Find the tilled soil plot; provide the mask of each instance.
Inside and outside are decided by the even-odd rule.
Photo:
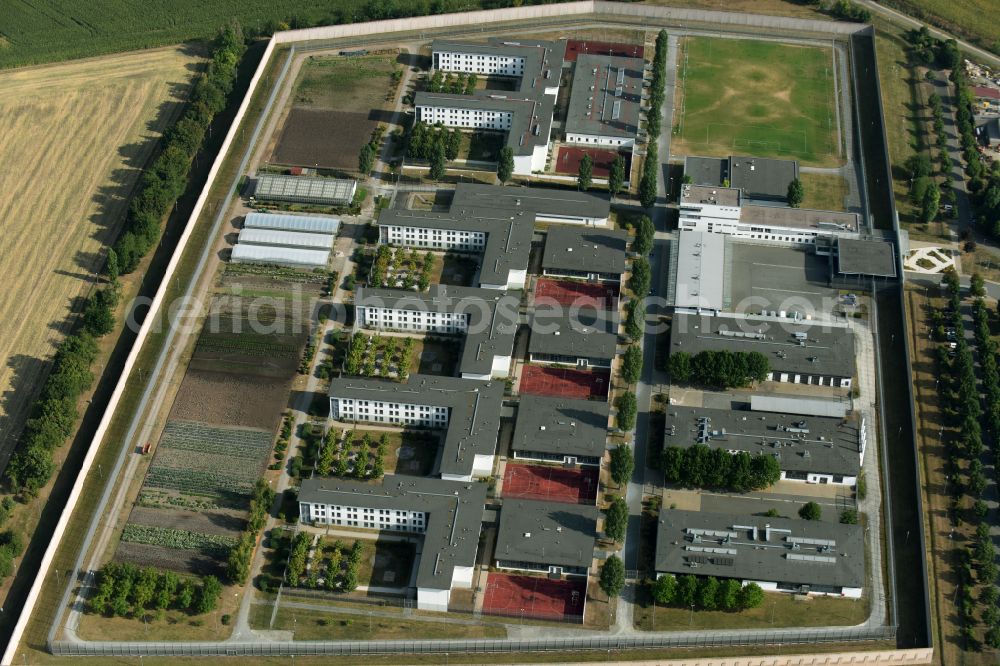
[[[214,534],[238,537],[247,524],[240,512],[220,510],[198,512],[175,509],[158,508],[135,506],[130,515],[128,522],[139,525],[148,525],[163,528],[176,529],[207,534]]]
[[[186,374],[170,414],[170,419],[176,419],[228,426],[240,426],[275,430],[289,398],[290,383],[288,379],[282,379],[198,370],[192,367]]]
[[[184,550],[144,544],[125,542],[119,542],[115,553],[114,560],[120,562],[130,562],[139,566],[166,569],[182,573],[194,573],[204,575],[223,575],[223,564],[214,558],[194,550]]]

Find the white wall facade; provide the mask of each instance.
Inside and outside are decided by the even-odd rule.
[[[464,313],[430,312],[417,310],[363,306],[357,306],[356,311],[356,320],[360,326],[367,328],[400,331],[412,331],[430,333],[443,333],[447,334],[466,333],[468,324],[468,315]]]
[[[415,247],[449,251],[482,252],[485,247],[486,239],[486,233],[479,231],[472,231],[389,225],[379,225],[380,233],[380,241],[387,244],[410,248]]]
[[[335,420],[344,421],[361,421],[377,423],[390,423],[411,426],[420,426],[434,428],[446,428],[449,421],[449,411],[447,407],[369,400],[346,397],[330,397],[331,408],[330,417]]]
[[[447,612],[450,595],[450,590],[442,590],[430,588],[418,588],[417,593],[417,608],[421,610],[443,612]]]
[[[473,73],[479,75],[494,75],[501,76],[522,77],[524,73],[524,57],[509,55],[496,55],[447,51],[436,51],[434,55],[436,68],[448,72]]]
[[[473,566],[466,567],[464,566],[455,566],[453,570],[452,588],[470,589],[472,586],[474,570]]]
[[[853,476],[844,476],[825,473],[807,473],[805,478],[792,477],[788,477],[785,470],[781,470],[780,479],[792,482],[797,482],[811,484],[823,484],[843,486],[854,486],[857,482],[857,477]]]
[[[470,129],[482,129],[496,131],[510,131],[513,114],[509,111],[482,109],[475,109],[461,108],[456,106],[430,105],[422,105],[417,107],[418,115],[420,121],[430,124],[440,123],[447,127],[456,127]]]
[[[331,525],[369,529],[425,533],[427,516],[425,512],[403,510],[373,509],[355,506],[300,502],[300,517],[305,522],[323,525]]]
[[[626,147],[630,147],[634,145],[635,141],[634,137],[623,137],[574,133],[566,133],[566,143],[581,145],[615,148]]]
[[[773,371],[768,373],[766,380],[773,381],[835,387],[846,388],[850,388],[852,384],[852,378],[846,378],[817,375],[810,375]]]
[[[609,217],[598,218],[592,217],[567,216],[563,216],[552,214],[537,214],[535,220],[537,223],[554,223],[572,225],[599,226],[607,226]]]

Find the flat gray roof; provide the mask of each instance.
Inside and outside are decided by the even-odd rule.
[[[642,92],[644,61],[640,58],[632,58],[591,54],[581,54],[577,58],[574,70],[570,99],[564,128],[567,133],[629,138],[634,138],[638,130]]]
[[[510,56],[524,58],[524,73],[519,88],[520,92],[526,92],[539,88],[559,86],[562,65],[565,58],[567,40],[515,40],[500,38],[492,38],[488,43],[440,39],[432,41],[432,53],[444,52]]]
[[[342,179],[257,173],[254,193],[255,199],[266,200],[343,205],[351,202],[356,189],[356,180]]]
[[[691,177],[691,184],[697,186],[722,187],[728,176],[729,163],[727,158],[689,156],[684,159],[684,175]]]
[[[683,230],[679,232],[677,258],[673,268],[675,275],[674,306],[680,308],[705,308],[718,311],[723,309],[724,297],[725,235]]]
[[[757,351],[767,356],[773,372],[848,378],[854,376],[854,338],[850,329],[826,323],[795,322],[791,319],[767,320],[751,317],[735,317],[696,315],[676,312],[673,317],[670,336],[670,352],[683,351],[693,355],[704,350]],[[800,340],[793,336],[795,332],[805,333],[807,339]]]
[[[811,229],[821,232],[835,233],[840,232],[848,232],[857,233],[859,229],[859,217],[856,213],[827,211],[799,208],[753,205],[744,205],[740,212],[740,222],[746,224]]]
[[[627,231],[588,227],[567,226],[553,226],[548,229],[541,265],[543,269],[566,269],[576,271],[586,271],[598,273],[624,274],[626,266],[626,249],[629,237]]]
[[[421,511],[427,514],[423,546],[417,567],[416,583],[418,587],[450,590],[455,566],[470,567],[474,565],[478,548],[487,489],[486,484],[475,482],[460,482],[404,476],[386,475],[380,484],[337,479],[313,478],[303,480],[298,495],[300,503],[310,503],[349,506],[375,509]]]
[[[355,294],[355,307],[363,306],[445,313],[464,313],[468,314],[467,333],[464,337],[463,351],[459,364],[459,372],[490,375],[494,356],[512,356],[514,339],[518,324],[519,297],[500,290],[438,285],[432,285],[427,293],[393,289],[359,287]]]
[[[495,455],[504,390],[503,381],[483,381],[451,377],[411,374],[405,383],[388,380],[346,377],[339,377],[331,380],[328,393],[329,397],[361,399],[418,405],[444,406],[449,409],[449,421],[441,461],[441,474],[471,475],[475,455]]]
[[[893,243],[888,241],[838,238],[837,264],[839,273],[852,275],[857,274],[886,277],[896,277],[895,247]]]
[[[605,452],[608,433],[609,408],[606,402],[538,396],[524,396],[519,403],[512,447],[516,451],[534,451],[546,453],[600,457]]]
[[[666,509],[661,509],[657,527],[655,566],[656,572],[683,575],[713,576],[748,581],[778,582],[780,586],[810,586],[818,588],[863,588],[865,584],[864,527],[830,522]]]
[[[560,355],[570,357],[604,359],[613,359],[617,349],[617,321],[612,313],[596,310],[590,307],[583,307],[573,312],[538,308],[532,314],[532,322],[528,350],[530,354]]]
[[[596,535],[597,508],[592,506],[563,504],[539,501],[505,499],[501,507],[495,554],[496,560],[522,562],[559,566],[590,567],[593,559]]]
[[[777,412],[807,416],[822,416],[834,418],[843,418],[849,411],[847,401],[813,398],[805,398],[775,395],[751,394],[750,399],[750,408],[754,411]]]
[[[755,411],[746,408],[732,410],[684,407],[672,405],[666,411],[664,445],[688,448],[698,443],[715,450],[744,451],[752,455],[771,455],[777,457],[781,471],[801,473],[821,473],[856,477],[860,470],[861,456],[858,421],[851,419],[796,415]]]
[[[681,193],[680,204],[691,203],[712,204],[722,206],[730,206],[737,207],[741,205],[741,191],[736,188],[728,188],[720,186],[713,186],[689,184],[683,184]]]
[[[506,186],[463,183],[456,187],[451,208],[498,209],[508,211],[512,214],[521,211],[534,215],[536,220],[565,218],[583,220],[606,220],[610,213],[610,198],[604,193],[540,187]]]
[[[783,160],[745,156],[730,156],[728,174],[730,186],[742,189],[747,198],[753,199],[786,200],[788,187],[791,181],[798,177],[798,162],[793,160]]]

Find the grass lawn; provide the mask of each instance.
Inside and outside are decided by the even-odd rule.
[[[800,178],[805,191],[805,197],[801,207],[821,210],[838,211],[845,211],[844,200],[848,193],[847,181],[842,177],[837,175],[806,173],[801,173]]]
[[[780,593],[767,593],[762,607],[736,613],[720,611],[697,611],[692,614],[689,609],[657,606],[655,610],[655,625],[653,620],[654,610],[647,586],[639,587],[639,603],[635,612],[635,627],[642,630],[669,630],[681,627],[695,629],[768,629],[777,627],[852,626],[863,622],[868,617],[868,599],[855,600],[826,597],[811,597],[807,599],[797,599],[795,595]]]
[[[995,52],[1000,51],[1000,22],[994,19],[997,6],[995,0],[963,0],[959,2],[948,0],[909,0],[902,4],[918,9],[923,16],[936,18],[933,22],[961,36],[965,36],[979,42],[984,48],[988,48]],[[908,8],[906,12],[917,16],[921,15]]]
[[[295,640],[377,640],[406,639],[416,637],[423,639],[450,638],[506,638],[506,630],[501,626],[490,624],[453,624],[429,621],[422,621],[300,609],[282,606],[276,615],[273,629],[278,630],[294,631]],[[272,615],[272,605],[254,604],[250,614],[250,624],[252,628],[267,629]]]
[[[440,443],[440,437],[437,433],[414,432],[404,432],[400,434],[394,433],[390,435],[390,442],[389,449],[384,462],[387,473],[401,474],[424,477],[430,475],[434,465]]]
[[[464,160],[490,162],[496,162],[505,141],[506,133],[496,132],[483,132],[462,132],[462,139],[458,155],[458,160]]]
[[[142,617],[130,618],[111,618],[90,614],[82,614],[77,633],[83,640],[140,641],[225,640],[232,632],[232,620],[228,626],[220,620],[224,614],[234,618],[238,610],[239,597],[235,595],[238,588],[225,587],[216,610],[204,615],[190,615],[184,612],[174,610],[166,611],[160,617],[155,610],[146,611],[146,620],[144,624]]]
[[[452,252],[437,256],[441,260],[435,262],[434,271],[430,283],[456,286],[470,286],[478,266],[477,260],[471,256],[459,255]]]
[[[390,587],[404,587],[408,584],[415,557],[415,547],[413,543],[386,540],[370,541],[365,540],[364,556],[358,570],[358,577],[359,585]]]
[[[843,162],[838,145],[833,73],[831,52],[824,48],[796,46],[752,40],[734,40],[697,37],[684,40],[679,62],[679,133],[671,148],[678,154],[724,155],[748,153],[763,157],[794,158],[807,165],[834,165]]]
[[[387,105],[385,98],[390,86],[389,74],[397,67],[394,55],[359,57],[309,57],[303,65],[296,83],[294,105],[338,111],[357,111],[361,109],[381,108]]]
[[[453,340],[418,340],[414,348],[410,370],[411,373],[453,376],[458,358],[458,351],[462,348],[458,337]]]

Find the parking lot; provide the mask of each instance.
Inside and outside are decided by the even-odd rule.
[[[727,264],[726,297],[729,308],[739,312],[758,312],[763,309],[778,311],[796,311],[814,318],[828,318],[836,302],[837,289],[828,286],[828,265],[826,257],[818,257],[805,250],[797,250],[781,247],[729,242],[727,246]]]

